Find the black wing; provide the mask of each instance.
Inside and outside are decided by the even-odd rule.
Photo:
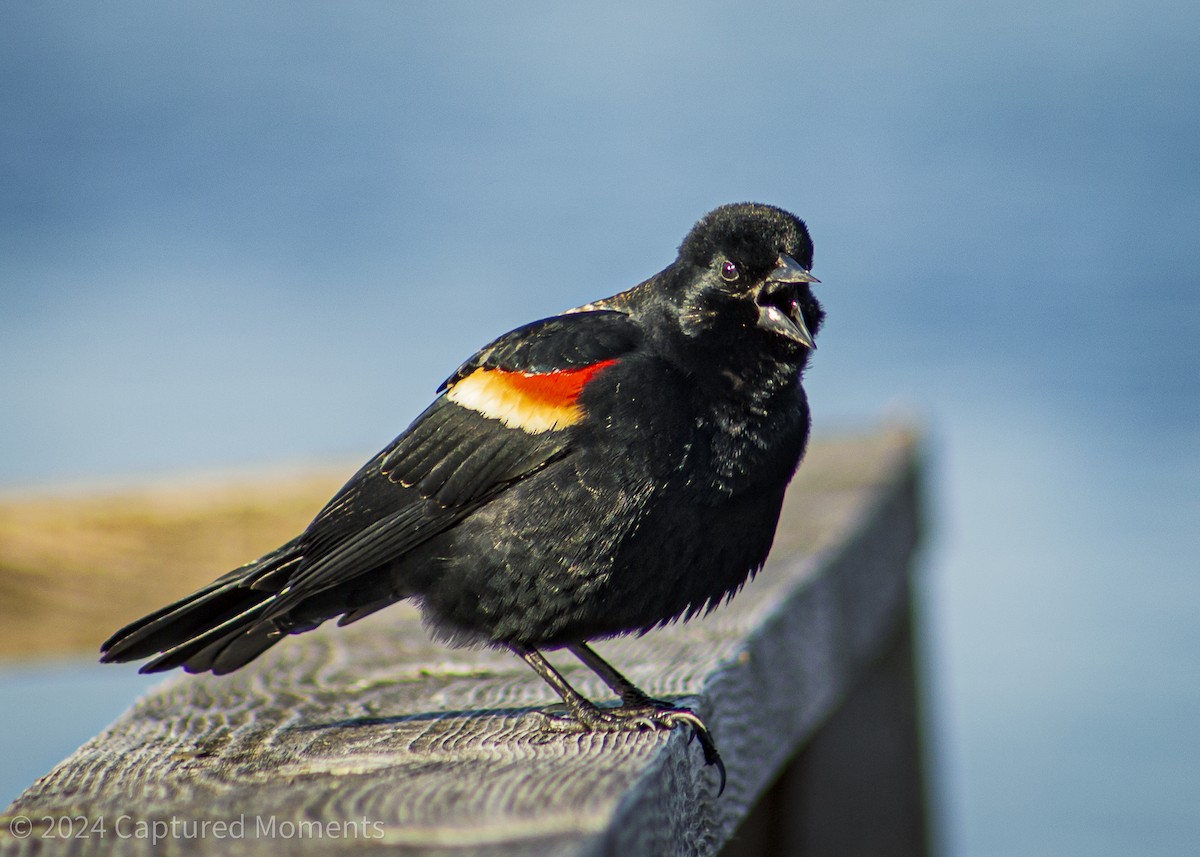
[[[441,386],[441,394],[411,426],[356,473],[297,538],[262,559],[231,572],[201,590],[122,629],[102,646],[103,661],[133,660],[162,653],[142,671],[159,671],[182,665],[190,671],[229,672],[252,659],[287,633],[309,630],[334,615],[345,613],[344,621],[358,618],[402,596],[379,597],[387,586],[359,586],[353,581],[402,559],[406,553],[453,526],[508,487],[570,453],[570,433],[557,425],[534,431],[521,422],[489,415],[488,390],[519,399],[523,389],[544,379],[562,389],[562,378],[578,380],[635,348],[641,338],[637,326],[622,312],[570,312],[516,329],[480,350]]]
[[[442,395],[398,437],[356,474],[317,516],[299,540],[305,559],[289,578],[290,587],[326,588],[396,557],[451,526],[501,490],[539,470],[569,452],[569,433],[558,430],[527,432],[473,409],[455,396],[456,386],[479,370],[495,370],[537,377],[583,369],[619,359],[640,343],[640,330],[625,313],[605,311],[567,314],[548,318],[517,328],[481,349],[438,388]]]

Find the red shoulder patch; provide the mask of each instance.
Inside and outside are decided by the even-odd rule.
[[[541,373],[528,373],[497,369],[478,369],[456,382],[447,392],[447,398],[484,416],[500,420],[505,425],[535,434],[572,425],[582,418],[582,409],[576,404],[582,390],[597,373],[618,362],[612,359],[578,368]]]
[[[609,360],[576,369],[562,370],[538,374],[534,374],[501,370],[491,370],[499,383],[507,384],[512,390],[517,391],[522,395],[545,405],[555,407],[574,405],[585,386],[595,374],[613,364],[617,360]]]

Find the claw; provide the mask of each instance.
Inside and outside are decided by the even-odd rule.
[[[716,766],[720,776],[720,782],[716,797],[720,797],[726,787],[727,779],[726,767],[707,729],[697,729],[693,728],[692,737],[699,740],[704,756],[706,766]]]
[[[691,731],[687,741],[689,746],[694,740],[698,740],[702,749],[706,766],[716,765],[720,776],[720,783],[717,795],[719,797],[724,791],[727,781],[727,771],[710,733],[707,728],[697,715],[686,709],[681,710],[677,709],[670,712],[664,712],[672,716],[663,719],[685,724],[691,727]]]
[[[579,706],[568,714],[553,713],[549,710],[533,712],[547,729],[561,732],[645,730],[657,728],[670,729],[680,725],[688,728],[687,746],[698,740],[707,766],[716,766],[720,779],[717,797],[723,793],[727,782],[726,768],[708,729],[700,718],[689,709],[676,707],[666,702],[651,699],[646,705],[623,705],[617,708],[603,709],[591,705]]]

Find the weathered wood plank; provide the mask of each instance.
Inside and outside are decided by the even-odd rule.
[[[906,622],[885,651],[855,682],[848,697],[806,742],[756,804],[719,857],[766,857],[770,855],[835,855],[839,857],[924,857],[931,852],[931,840],[925,803],[926,785],[923,767],[922,734],[911,622]]]
[[[552,691],[510,654],[481,650],[451,650],[429,640],[414,610],[399,605],[346,629],[325,628],[280,645],[250,667],[225,678],[177,676],[157,687],[119,720],[31,787],[0,819],[0,853],[93,853],[119,847],[121,853],[264,853],[286,844],[287,853],[558,854],[712,854],[720,847],[783,764],[825,718],[901,625],[907,609],[908,564],[917,536],[916,463],[912,436],[900,431],[816,442],[788,497],[775,551],[765,571],[732,603],[703,620],[597,646],[634,681],[656,696],[689,700],[707,721],[729,767],[728,790],[718,799],[715,776],[683,733],[561,735],[544,731],[528,711],[554,701]],[[42,818],[81,818],[107,828],[103,838],[50,840],[40,837]],[[612,698],[598,680],[566,658],[557,658],[571,682],[595,699]],[[18,815],[34,820],[33,836],[18,840],[7,828]]]

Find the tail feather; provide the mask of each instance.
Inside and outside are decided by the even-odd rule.
[[[266,650],[287,636],[287,632],[277,629],[270,622],[265,624],[251,627],[238,634],[232,634],[218,646],[210,647],[210,654],[206,658],[207,668],[217,675],[222,675],[235,671],[256,658]]]
[[[137,660],[171,649],[243,612],[249,607],[268,598],[269,594],[240,589],[231,583],[211,585],[126,626],[114,634],[101,647],[101,661],[107,663]]]
[[[158,672],[182,665],[188,672],[200,672],[212,669],[222,652],[241,636],[269,638],[269,642],[257,642],[254,646],[238,645],[237,651],[247,653],[244,663],[263,651],[282,636],[275,623],[263,621],[264,615],[278,599],[279,591],[263,586],[263,580],[271,579],[282,589],[286,584],[287,573],[301,558],[294,541],[254,562],[234,570],[194,593],[121,628],[101,646],[101,661],[107,663],[139,660],[156,654],[161,655],[143,667],[140,672]]]
[[[262,615],[276,598],[272,595],[260,596],[260,600],[245,610],[166,650],[158,657],[144,665],[139,671],[143,673],[163,672],[181,666],[190,674],[210,671],[218,672],[214,667],[224,651],[242,636],[253,635],[268,641],[254,652],[259,654],[284,635],[270,623],[262,621]],[[220,671],[229,672],[233,668]]]
[[[272,616],[279,596],[270,594],[244,611],[167,651],[140,669],[142,673],[158,672],[180,667],[190,673],[212,672],[217,675],[230,673],[254,659],[289,634],[302,633],[318,627],[325,619],[304,619],[290,615]]]

